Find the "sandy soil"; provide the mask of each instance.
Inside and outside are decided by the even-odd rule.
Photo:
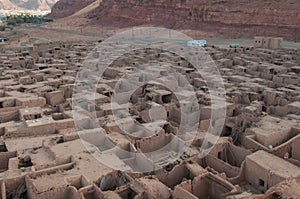
[[[122,28],[122,29],[113,27],[79,26],[75,26],[71,24],[69,19],[65,18],[64,19],[51,23],[40,25],[27,24],[15,27],[13,30],[7,30],[3,32],[0,32],[0,37],[6,37],[10,39],[10,41],[7,47],[15,47],[29,45],[35,42],[44,41],[95,41],[104,40],[109,37],[117,33],[130,29],[131,28]],[[177,30],[195,39],[206,39],[210,45],[228,46],[229,44],[236,43],[240,44],[242,46],[252,46],[253,42],[252,38],[246,39],[227,39],[219,38],[212,32],[208,32],[193,30]],[[284,47],[300,48],[300,43],[290,42],[284,41]],[[86,20],[82,18],[78,18],[79,21]]]

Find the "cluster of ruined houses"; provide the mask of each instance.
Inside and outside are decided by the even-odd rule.
[[[205,82],[187,61],[171,53],[148,49],[131,52],[115,61],[105,71],[97,85],[94,98],[85,97],[86,105],[76,116],[84,127],[80,132],[76,132],[72,110],[72,95],[77,73],[84,59],[94,46],[88,43],[60,43],[36,44],[32,47],[13,49],[2,49],[0,53],[0,186],[0,198],[58,199],[145,198],[182,198],[186,199],[203,198],[263,198],[294,197],[300,182],[300,53],[299,49],[282,49],[273,50],[264,48],[242,47],[230,49],[213,46],[206,47],[207,51],[215,61],[223,78],[226,90],[226,121],[219,140],[207,156],[199,157],[199,150],[210,124],[217,121],[211,121],[211,103],[207,86]],[[200,107],[199,132],[186,152],[176,160],[173,155],[179,147],[171,146],[167,152],[158,150],[177,138],[176,144],[190,142],[189,137],[176,137],[182,117],[190,117],[180,115],[180,108],[175,94],[162,85],[149,84],[136,90],[131,99],[131,117],[136,123],[150,128],[158,123],[162,127],[148,132],[134,125],[125,118],[119,126],[112,118],[113,110],[110,102],[114,87],[126,71],[133,70],[145,61],[143,57],[148,61],[154,59],[159,62],[167,62],[172,68],[185,76],[195,88]],[[130,172],[150,166],[153,162],[161,167],[151,172],[143,173]],[[89,119],[89,113],[96,114],[100,127],[94,128]],[[151,159],[145,155],[134,156],[136,152],[146,153],[156,151]],[[100,162],[94,157],[99,157],[111,163],[111,167]],[[123,109],[122,99],[113,108]],[[167,72],[163,66],[156,68],[162,74]],[[126,90],[129,85],[124,82],[121,87]],[[141,73],[140,78],[147,78],[147,73]],[[131,155],[121,150],[129,151]]]

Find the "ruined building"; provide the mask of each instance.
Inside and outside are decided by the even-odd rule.
[[[77,73],[83,65],[83,60],[94,47],[93,43],[81,42],[58,42],[39,44],[13,51],[9,49],[1,49],[0,56],[0,199],[91,199],[114,198],[136,199],[143,198],[176,198],[180,199],[217,198],[235,199],[244,198],[299,198],[300,174],[300,68],[300,50],[280,48],[280,39],[256,38],[256,41],[271,43],[254,47],[224,48],[208,45],[205,49],[215,61],[224,81],[226,92],[226,116],[220,139],[206,157],[199,157],[200,149],[210,124],[219,122],[210,120],[212,103],[206,82],[202,78],[187,61],[172,53],[154,49],[143,49],[130,52],[114,61],[104,72],[95,88],[96,92],[95,96],[82,96],[85,103],[74,119],[72,107],[73,88]],[[126,93],[132,85],[128,82],[116,83],[124,75],[155,58],[157,67],[143,69],[139,76],[134,76],[137,80],[151,78],[146,70],[155,70],[160,74],[180,73],[194,86],[201,115],[198,121],[191,121],[193,111],[181,114],[179,101],[173,91],[167,88],[168,78],[164,79],[165,85],[150,83],[141,87],[131,96],[129,105],[130,115],[121,115],[126,109]],[[199,124],[197,136],[192,141],[188,132],[182,136],[178,136],[180,120]],[[191,144],[180,158],[175,157],[179,146],[185,146],[186,142]],[[116,84],[121,91],[112,107],[111,104]],[[99,125],[96,129],[88,114],[95,114]],[[173,87],[179,90],[185,87],[185,81],[179,78],[179,84]],[[115,121],[112,114],[117,110],[123,120]],[[74,122],[76,118],[82,128],[78,133]],[[132,172],[142,168],[153,172],[138,173]],[[167,152],[160,150],[166,144],[170,144]],[[101,163],[100,159],[110,162],[111,167]],[[187,92],[182,94],[182,98],[189,96]],[[152,130],[146,131],[141,127],[146,127]],[[186,102],[185,107],[193,107]],[[131,155],[138,152],[143,155]]]

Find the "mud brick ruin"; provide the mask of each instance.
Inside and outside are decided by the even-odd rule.
[[[102,199],[106,198],[145,199],[183,198],[187,199],[206,198],[223,198],[230,199],[253,198],[299,198],[300,172],[300,49],[280,48],[280,39],[255,38],[255,47],[223,48],[215,46],[209,46],[205,48],[216,63],[225,83],[227,107],[226,121],[219,140],[207,156],[200,158],[198,154],[206,132],[210,124],[211,104],[208,90],[205,82],[186,61],[171,53],[148,49],[131,52],[115,61],[106,70],[97,85],[94,110],[88,104],[78,117],[86,128],[76,132],[72,110],[72,98],[75,79],[84,59],[95,46],[87,42],[59,42],[35,44],[31,47],[22,47],[15,49],[0,50],[0,199]],[[179,159],[171,163],[173,147],[169,153],[160,153],[158,149],[170,142],[177,135],[180,118],[189,116],[180,114],[177,99],[171,91],[162,86],[149,84],[137,90],[131,100],[131,118],[137,123],[150,126],[166,118],[159,131],[146,132],[128,125],[125,117],[121,129],[113,120],[110,102],[116,82],[124,72],[154,58],[166,62],[174,69],[187,77],[196,90],[199,105],[201,110],[199,132],[186,153]],[[117,147],[127,151],[140,152],[158,151],[154,156],[155,163],[163,168],[144,174],[130,172],[137,167],[147,167],[148,157],[131,157],[123,154]],[[87,142],[94,151],[118,166],[120,170],[114,170],[99,162],[88,152],[78,134]],[[90,128],[88,113],[96,113],[101,128]],[[188,142],[189,138],[177,138],[179,143]],[[98,134],[106,134],[106,139],[99,139]],[[123,110],[122,104],[114,104],[118,109]],[[135,135],[144,135],[138,140]],[[121,87],[131,86],[124,83]],[[161,67],[161,73],[167,72]],[[124,129],[131,134],[124,133]]]

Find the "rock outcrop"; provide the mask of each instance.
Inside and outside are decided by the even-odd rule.
[[[84,8],[94,2],[96,0],[60,0],[54,5],[51,12],[48,16],[55,19],[59,18],[63,18],[71,15]]]
[[[263,1],[255,0],[253,1],[245,0],[153,0],[103,0],[99,6],[85,15],[90,20],[93,25],[97,24],[124,27],[146,24],[158,25],[170,28],[183,29],[192,29],[214,31],[232,37],[250,36],[257,35],[279,36],[293,40],[300,34],[300,2],[297,0],[276,0],[278,1],[270,0]],[[72,2],[77,0],[61,0],[58,4],[64,2],[66,6],[68,2]],[[59,13],[58,6],[54,6],[53,13]],[[78,5],[76,4],[65,12],[67,13]]]

